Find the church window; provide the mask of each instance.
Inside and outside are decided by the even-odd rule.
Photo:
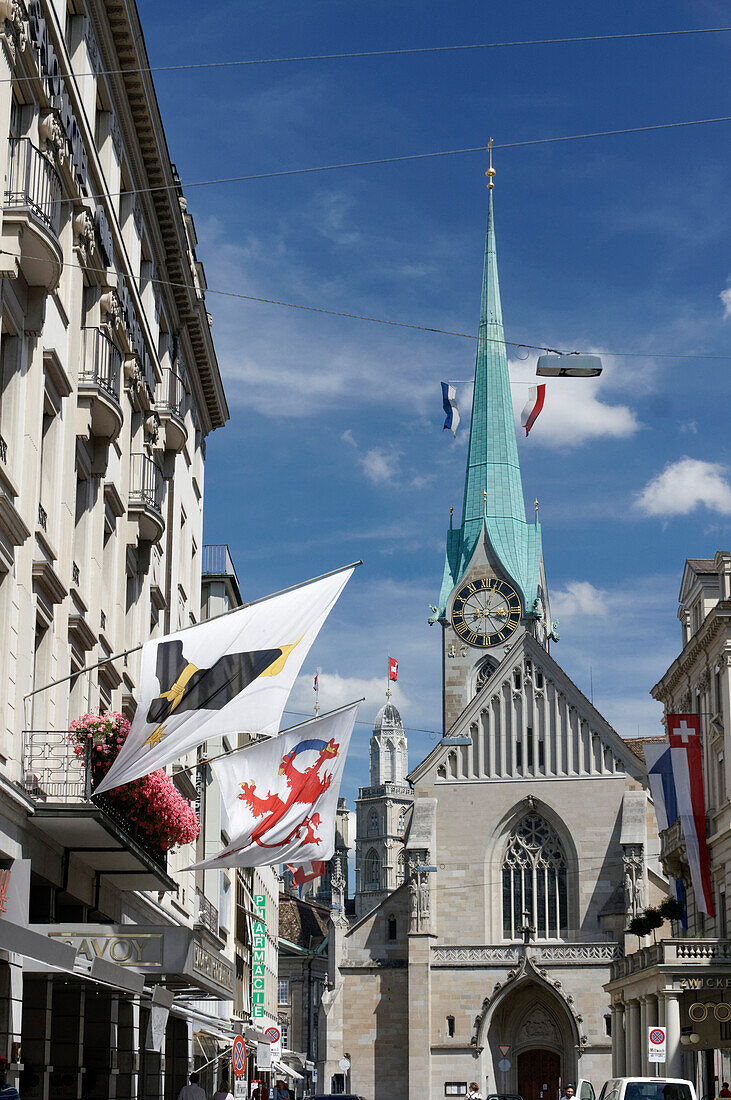
[[[513,681],[515,690],[520,691],[522,684],[521,671],[517,668],[513,670]]]
[[[389,741],[388,744],[388,770],[385,777],[386,781],[395,782],[397,778],[397,767],[396,763],[397,759],[396,749],[393,742]]]
[[[406,879],[406,859],[405,852],[403,849],[398,856],[397,865],[397,885],[402,885]]]
[[[515,745],[515,763],[516,769],[522,769],[522,743],[518,740]]]
[[[405,829],[406,807],[403,807],[399,814],[397,829],[398,836],[403,836]]]
[[[389,941],[395,941],[397,938],[397,922],[395,916],[389,916],[387,924],[387,935]]]
[[[478,668],[475,687],[477,693],[482,690],[494,671],[497,667],[497,662],[491,658],[486,658]]]
[[[454,1037],[455,1031],[455,1020],[454,1016],[450,1015],[446,1017],[447,1021],[447,1029],[449,1037]]]
[[[380,861],[377,853],[375,849],[371,849],[366,857],[365,866],[365,885],[366,889],[378,889],[380,885]]]
[[[534,764],[533,753],[533,731],[532,727],[527,727],[525,736],[527,749],[527,765],[528,769],[532,769]]]
[[[503,917],[503,933],[506,938],[517,939],[526,920],[533,926],[539,939],[556,938],[567,935],[568,925],[567,868],[565,855],[560,841],[554,829],[536,812],[530,812],[523,818],[510,835],[503,864],[502,877]]]
[[[368,835],[377,835],[379,827],[378,814],[375,809],[370,812],[368,820]]]
[[[543,674],[540,670],[536,670],[534,679],[535,681],[535,685],[537,689],[543,689],[544,685],[544,679]]]

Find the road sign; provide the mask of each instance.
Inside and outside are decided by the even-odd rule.
[[[245,1043],[242,1035],[237,1035],[233,1042],[232,1057],[235,1078],[240,1078],[244,1077],[246,1070],[246,1064],[247,1060]]]
[[[234,1082],[234,1094],[235,1100],[244,1100],[247,1096],[247,1084],[245,1080],[237,1078]]]
[[[509,1071],[511,1067],[511,1061],[506,1058],[502,1058],[498,1063],[498,1068],[500,1071],[505,1073]]]
[[[667,1028],[658,1026],[650,1026],[648,1029],[648,1062],[666,1062]]]
[[[342,1058],[339,1062],[339,1067],[343,1072],[347,1072],[350,1068],[350,1060],[346,1058]]]
[[[498,1048],[503,1058],[507,1058],[511,1050],[511,1044],[500,1044]]]

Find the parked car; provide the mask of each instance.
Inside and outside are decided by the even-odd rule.
[[[606,1080],[598,1100],[697,1100],[694,1085],[688,1080],[660,1077],[625,1077]]]

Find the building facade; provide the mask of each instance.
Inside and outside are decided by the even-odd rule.
[[[221,935],[228,913],[218,891],[211,901],[188,869],[193,851],[163,852],[105,797],[91,799],[90,783],[67,735],[71,721],[87,711],[134,713],[142,642],[198,621],[201,603],[202,519],[206,439],[228,416],[206,308],[204,271],[196,253],[195,228],[168,152],[135,3],[16,0],[3,5],[0,35],[0,175],[5,179],[0,231],[0,622],[4,637],[0,682],[0,867],[10,873],[9,903],[0,918],[0,1044],[25,1097],[174,1096],[227,1013],[211,1012],[211,1003],[233,1005],[234,972]],[[192,800],[198,792],[183,766],[196,757],[177,766],[174,782]],[[219,911],[214,931],[210,903]]]
[[[687,929],[678,920],[658,936],[660,942],[644,944],[613,965],[608,989],[616,1022],[614,1048],[615,1072],[639,1073],[648,1071],[643,1026],[658,1023],[668,1026],[667,1074],[695,1080],[700,1095],[717,1095],[723,1081],[731,1076],[731,941],[728,937],[728,898],[731,894],[731,808],[727,795],[731,779],[725,732],[731,728],[731,553],[718,551],[713,559],[687,559],[679,593],[678,617],[681,623],[682,650],[651,692],[664,705],[665,713],[698,714],[700,724],[708,851],[711,871],[714,916],[707,916],[697,906],[680,819],[660,834],[662,864],[667,874],[683,883],[686,902]]]
[[[377,714],[370,743],[370,787],[360,788],[356,808],[356,877],[355,910],[357,918],[370,910],[406,880],[406,856],[404,842],[407,815],[413,801],[413,793],[408,780],[408,746],[400,713],[389,699]]]
[[[293,1064],[302,1078],[297,1087],[298,1095],[318,1092],[313,1074],[318,1058],[318,1022],[321,1000],[328,978],[328,928],[330,917],[329,907],[307,899],[302,899],[290,891],[284,891],[279,898],[279,941],[278,1012],[285,1060]]]
[[[331,941],[331,987],[323,997],[320,1067],[323,1092],[336,1085],[374,1100],[397,1094],[417,1099],[464,1095],[473,1080],[483,1093],[507,1093],[554,1100],[569,1081],[603,1082],[611,1073],[611,1014],[605,989],[613,961],[622,954],[626,920],[666,890],[642,757],[616,733],[556,662],[552,650],[559,628],[551,621],[539,523],[526,521],[503,330],[491,192],[485,255],[477,358],[461,526],[449,525],[443,585],[431,619],[442,632],[444,737],[409,774],[414,804],[405,817],[405,881],[351,924],[336,914]]]

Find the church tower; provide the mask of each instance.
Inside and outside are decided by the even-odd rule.
[[[407,740],[399,711],[390,701],[390,690],[385,705],[377,714],[370,743],[370,786],[360,789],[356,807],[356,888],[355,901],[357,918],[370,911],[405,880],[405,859],[403,838],[406,826],[407,813],[413,801],[413,792],[406,778],[408,771],[408,757]]]
[[[443,630],[443,721],[445,734],[523,632],[528,631],[545,647],[554,632],[550,620],[537,509],[535,522],[527,523],[516,438],[499,288],[492,191],[493,167],[488,171],[490,191],[472,411],[461,525],[455,528],[450,517],[444,572],[438,607],[434,608],[430,622],[440,622]]]

